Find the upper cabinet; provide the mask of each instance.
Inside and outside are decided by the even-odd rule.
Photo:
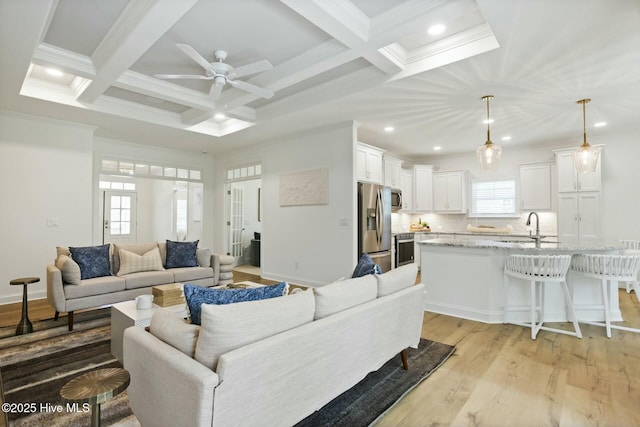
[[[402,191],[402,210],[408,212],[413,211],[414,207],[414,172],[411,170],[401,169],[400,173],[400,177],[401,183],[400,187]]]
[[[357,180],[360,181],[370,182],[379,184],[383,184],[383,150],[358,142],[356,152],[356,172]]]
[[[537,164],[527,164],[519,166],[520,204],[520,210],[525,211],[552,210],[551,181],[551,165],[548,163],[539,163]]]
[[[578,173],[575,168],[573,162],[572,154],[574,149],[565,151],[556,151],[557,177],[558,186],[557,191],[561,193],[564,192],[600,191],[601,171],[601,164],[602,158],[598,159],[595,172],[585,173]]]
[[[384,185],[396,189],[401,189],[402,182],[401,181],[401,172],[402,160],[386,155],[384,157]]]
[[[433,198],[432,194],[433,188],[433,166],[429,165],[414,165],[414,211],[417,212],[431,212],[433,209]]]
[[[466,171],[450,171],[448,172],[440,172],[433,174],[433,211],[444,213],[466,213],[466,199],[467,177]]]

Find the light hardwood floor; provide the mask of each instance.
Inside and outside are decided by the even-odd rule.
[[[582,324],[583,339],[541,331],[535,341],[530,339],[530,330],[515,325],[487,324],[425,312],[422,337],[456,346],[456,352],[425,381],[412,391],[381,420],[379,427],[400,426],[474,426],[491,427],[495,426],[522,427],[558,426],[563,427],[608,426],[614,427],[640,426],[640,334],[614,330],[612,339],[606,338],[604,328]],[[620,303],[628,326],[640,327],[640,306],[634,293],[630,294],[620,291]],[[20,317],[20,303],[0,307],[0,326],[17,324]],[[35,320],[54,316],[46,300],[30,301],[30,319]],[[248,280],[273,283],[255,276],[238,275],[234,281]]]

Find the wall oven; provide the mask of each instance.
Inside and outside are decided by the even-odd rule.
[[[414,262],[414,233],[400,233],[395,235],[395,249],[396,261],[395,265],[397,267]]]

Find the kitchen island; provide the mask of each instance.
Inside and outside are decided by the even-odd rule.
[[[623,248],[619,245],[600,242],[579,245],[570,243],[542,242],[538,248],[533,240],[508,241],[477,239],[438,238],[418,242],[420,251],[421,280],[426,285],[427,295],[426,310],[432,312],[489,323],[503,323],[503,313],[504,278],[503,271],[507,257],[512,254],[549,255],[588,253],[617,253]],[[567,281],[576,309],[576,315],[580,320],[599,321],[605,319],[602,310],[586,309],[578,308],[582,305],[603,304],[599,282],[569,270]],[[545,297],[545,321],[560,322],[568,320],[560,286],[547,285]],[[527,305],[529,300],[529,286],[517,286],[518,279],[510,278],[509,294],[510,304]],[[613,289],[610,297],[611,321],[622,321],[618,300],[617,289]],[[510,318],[526,322],[528,313],[509,313]]]

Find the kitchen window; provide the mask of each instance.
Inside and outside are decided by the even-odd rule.
[[[471,211],[470,216],[481,217],[509,217],[516,216],[516,184],[515,179],[502,179],[504,180],[486,181],[473,181],[471,187]]]

